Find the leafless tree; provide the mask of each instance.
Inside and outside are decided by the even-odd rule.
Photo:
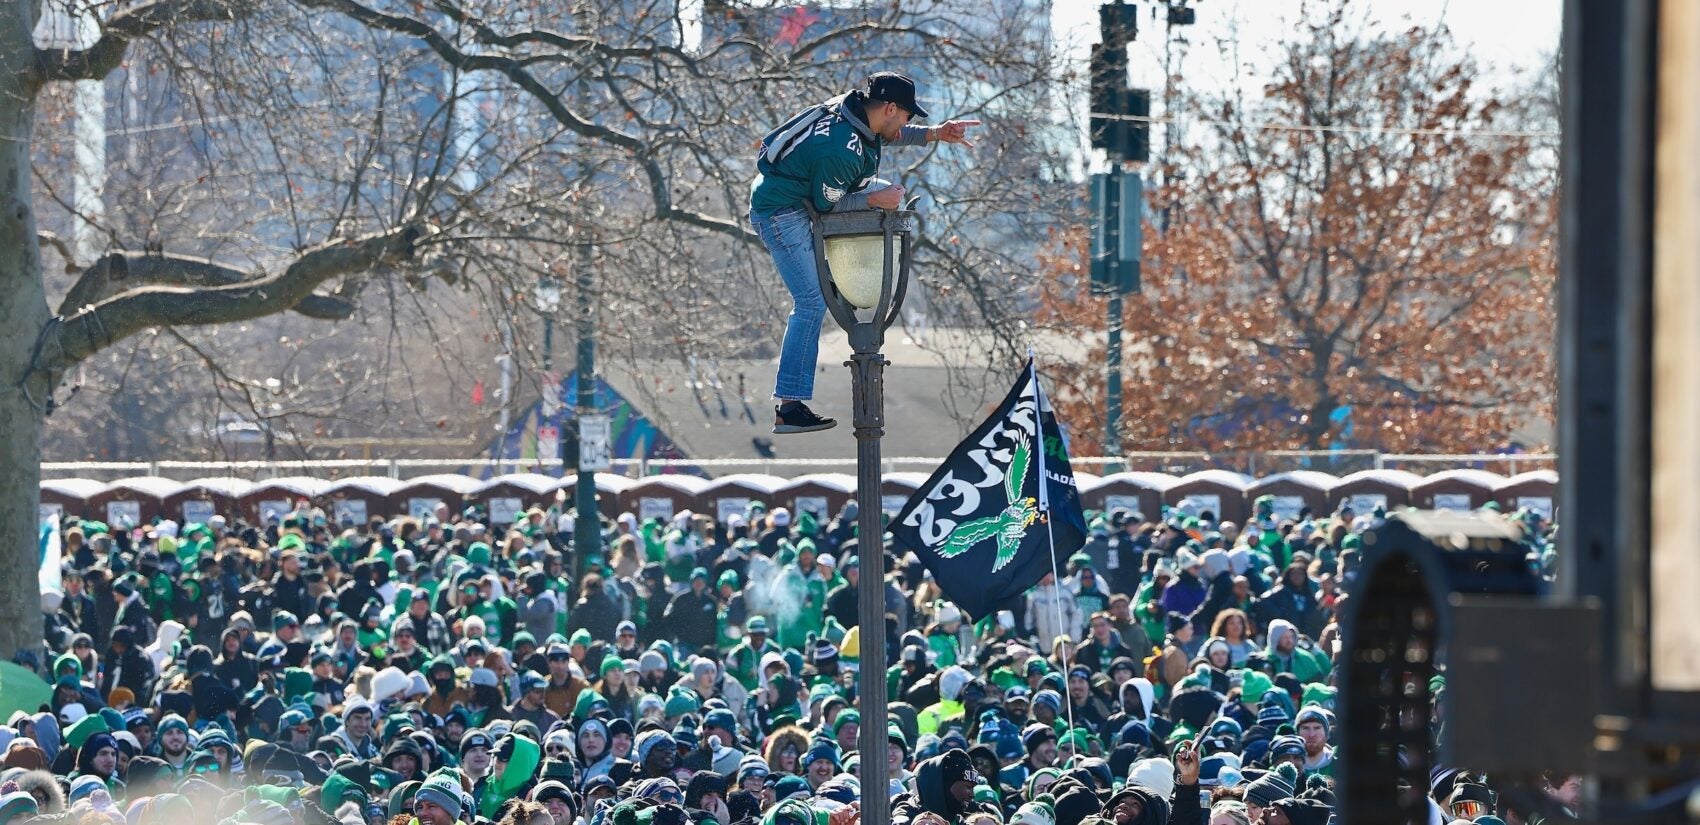
[[[13,470],[0,483],[0,534],[8,561],[31,564],[44,422],[62,407],[64,438],[93,443],[117,416],[136,423],[129,440],[175,438],[224,406],[250,409],[284,424],[384,416],[429,428],[449,397],[465,397],[484,363],[506,353],[538,366],[536,285],[554,280],[571,308],[584,245],[594,249],[597,318],[607,352],[630,359],[758,351],[775,343],[786,299],[743,215],[757,139],[795,110],[853,86],[877,67],[915,71],[936,114],[984,119],[987,138],[977,149],[892,153],[882,174],[925,196],[929,213],[916,290],[934,323],[984,325],[1013,353],[1018,321],[1031,305],[1032,250],[1073,192],[1063,172],[1045,8],[1034,0],[837,3],[798,11],[755,0],[703,0],[699,20],[680,13],[676,0],[585,1],[568,8],[538,0],[129,0],[71,7],[96,30],[70,45],[42,40],[43,0],[17,0],[0,29],[0,285],[0,461]],[[76,98],[98,82],[109,105],[103,209],[92,213],[77,196]],[[32,583],[0,576],[0,654],[33,637]],[[475,439],[490,426],[475,414],[446,428]]]

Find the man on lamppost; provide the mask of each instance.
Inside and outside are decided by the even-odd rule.
[[[877,178],[883,145],[921,145],[936,141],[973,146],[966,131],[979,120],[957,120],[931,127],[912,126],[909,121],[929,116],[917,100],[915,83],[909,77],[893,72],[876,72],[864,86],[798,113],[762,139],[757,177],[752,188],[750,218],[791,295],[794,304],[787,321],[774,392],[776,401],[774,434],[808,433],[833,428],[837,421],[817,414],[804,403],[812,399],[819,338],[826,307],[819,283],[810,214],[871,208],[898,209],[903,205],[904,187]]]

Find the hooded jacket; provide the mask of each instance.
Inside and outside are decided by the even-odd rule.
[[[1129,785],[1116,792],[1103,807],[1102,816],[1114,822],[1113,811],[1123,800],[1136,799],[1141,803],[1141,815],[1131,821],[1126,825],[1170,825],[1170,802],[1149,789],[1138,786]],[[1199,797],[1195,786],[1177,786],[1177,791],[1183,788],[1192,788],[1193,810],[1199,809]]]
[[[94,757],[101,749],[110,748],[116,753],[119,746],[117,741],[110,733],[101,732],[93,735],[77,749],[76,768],[78,774],[99,776],[102,780],[110,782],[114,777],[110,775],[104,775],[96,773],[93,764]]]
[[[245,693],[258,683],[258,667],[256,658],[239,647],[234,655],[223,652],[223,641],[232,634],[240,634],[236,628],[228,628],[221,634],[219,660],[213,670],[215,676],[224,684],[239,694]]]
[[[808,204],[821,213],[842,209],[866,209],[866,197],[856,200],[847,197],[870,184],[879,168],[883,139],[874,134],[866,122],[866,99],[862,91],[853,91],[801,111],[763,138],[751,200],[751,211],[761,216]],[[926,128],[906,125],[893,145],[924,145],[928,137]],[[763,551],[767,551],[771,533],[762,535]],[[788,528],[780,528],[774,532],[788,533]]]
[[[973,802],[959,803],[951,796],[945,775],[945,763],[953,754],[947,753],[921,761],[916,768],[913,794],[900,795],[893,803],[892,825],[907,825],[924,812],[934,813],[950,823],[960,823],[969,815],[980,812],[990,813],[1002,820],[1002,812],[991,805]],[[956,750],[955,757],[966,760],[966,756]]]
[[[537,768],[541,761],[541,747],[537,742],[525,736],[513,736],[514,752],[499,775],[488,777],[482,782],[478,799],[478,811],[484,818],[495,820],[502,804],[512,798],[523,795],[522,789],[532,782]]]
[[[102,695],[110,696],[113,690],[120,687],[129,689],[134,695],[136,705],[145,707],[150,704],[156,676],[153,660],[132,642],[122,654],[117,654],[115,650],[109,650],[105,660],[99,690]],[[114,633],[127,632],[125,627]]]
[[[782,771],[780,756],[788,746],[794,749],[797,755],[797,772],[801,772],[803,756],[809,748],[809,737],[797,726],[786,726],[775,731],[769,736],[764,748],[763,755],[770,771],[777,772]]]
[[[1288,634],[1298,635],[1298,630],[1293,624],[1283,619],[1276,619],[1269,625],[1265,653],[1272,674],[1291,673],[1302,683],[1325,682],[1331,665],[1325,656],[1316,651],[1308,650],[1295,639],[1295,645],[1291,652],[1284,655],[1277,652],[1279,641]]]
[[[1301,563],[1288,566],[1277,584],[1259,597],[1254,605],[1253,617],[1259,624],[1270,625],[1279,620],[1285,620],[1309,635],[1315,636],[1322,629],[1323,613],[1311,589],[1307,573]]]

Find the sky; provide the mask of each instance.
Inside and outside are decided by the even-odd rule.
[[[1500,72],[1534,66],[1559,46],[1563,0],[1357,0],[1351,8],[1392,29],[1445,22],[1464,49]],[[1183,67],[1191,82],[1222,84],[1232,81],[1232,57],[1216,48],[1216,40],[1232,36],[1237,27],[1242,58],[1254,59],[1259,51],[1291,31],[1302,0],[1189,0],[1198,22],[1181,30],[1190,42]],[[1089,44],[1098,40],[1098,0],[1053,0],[1053,26],[1059,43],[1072,46],[1070,55],[1084,61]],[[1139,40],[1129,52],[1135,78],[1148,71],[1152,86],[1160,85],[1165,24],[1149,15],[1152,7],[1161,5],[1150,0],[1135,0],[1141,7]]]
[[[1563,0],[1354,0],[1348,12],[1388,30],[1445,23],[1462,49],[1477,59],[1484,69],[1483,91],[1517,84],[1517,74],[1539,68],[1559,48]],[[1238,82],[1251,92],[1261,87],[1264,75],[1255,67],[1268,65],[1270,49],[1291,32],[1305,0],[1184,0],[1196,12],[1196,24],[1175,30],[1187,43],[1177,46],[1178,68],[1188,86],[1218,91]],[[1132,85],[1153,90],[1153,116],[1160,116],[1166,26],[1161,17],[1162,0],[1127,0],[1141,7],[1138,38],[1129,51]],[[1063,58],[1084,70],[1091,45],[1099,40],[1098,0],[1053,0],[1053,35]],[[1083,116],[1087,106],[1083,95],[1073,102]],[[1237,41],[1238,55],[1226,45],[1226,41]]]

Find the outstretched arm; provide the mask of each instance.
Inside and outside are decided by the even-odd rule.
[[[953,120],[932,127],[909,125],[902,127],[899,138],[889,145],[922,145],[935,141],[961,144],[972,148],[973,142],[966,137],[967,128],[982,125],[980,120]]]

